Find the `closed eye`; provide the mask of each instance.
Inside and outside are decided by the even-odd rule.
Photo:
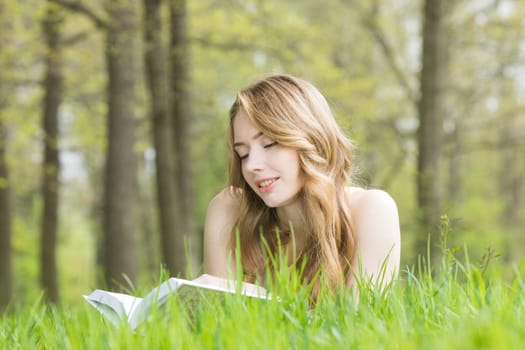
[[[271,143],[266,145],[263,147],[267,149],[272,147],[278,145],[278,142],[273,142]]]
[[[263,146],[264,149],[268,149],[278,145],[278,142],[275,141]],[[249,157],[249,153],[243,155],[239,154],[238,155],[239,159],[242,161],[248,158]]]

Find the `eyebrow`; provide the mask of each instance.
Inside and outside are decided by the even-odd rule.
[[[261,131],[259,132],[251,138],[253,139],[251,140],[255,140],[257,139],[263,135],[263,134]],[[235,142],[233,145],[234,148],[239,146],[243,146],[246,144],[243,142]]]

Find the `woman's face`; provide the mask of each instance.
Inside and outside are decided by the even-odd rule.
[[[284,147],[266,136],[259,130],[255,128],[241,108],[233,120],[234,149],[241,160],[242,173],[245,180],[253,190],[264,202],[269,207],[282,207],[292,203],[296,198],[304,183],[300,171],[298,152],[293,149]]]

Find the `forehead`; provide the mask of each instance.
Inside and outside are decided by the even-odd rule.
[[[239,111],[233,119],[233,136],[234,142],[243,141],[244,139],[248,139],[262,132],[255,127],[249,119],[246,113],[242,108]]]

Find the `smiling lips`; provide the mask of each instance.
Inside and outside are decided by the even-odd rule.
[[[266,192],[270,190],[273,186],[273,184],[279,179],[277,176],[276,178],[266,179],[256,182],[256,184],[261,192]]]

